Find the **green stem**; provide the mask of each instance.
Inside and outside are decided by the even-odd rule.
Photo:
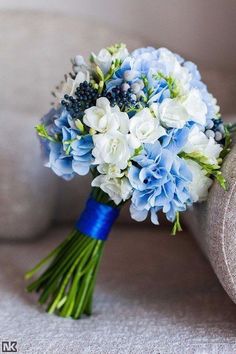
[[[60,301],[63,295],[65,289],[69,281],[71,276],[77,265],[88,249],[92,247],[92,245],[90,244],[88,244],[78,257],[69,270],[64,279],[56,297],[53,301],[49,306],[47,312],[49,313],[53,313],[55,310],[59,301]]]
[[[71,238],[75,233],[75,230],[73,230],[66,239],[66,240],[57,247],[44,258],[32,269],[30,271],[26,272],[25,277],[26,280],[31,278],[40,268],[50,260],[53,256],[57,255],[60,251]]]

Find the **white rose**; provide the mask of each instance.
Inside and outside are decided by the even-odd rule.
[[[104,49],[101,49],[97,56],[93,52],[92,55],[93,61],[99,66],[105,76],[109,70],[113,59],[111,54],[110,53],[107,49],[103,48]]]
[[[160,126],[159,119],[153,116],[149,108],[145,108],[139,112],[132,117],[129,122],[130,122],[130,132],[135,145],[138,147],[139,146],[143,143],[153,143],[161,136],[165,134],[165,130],[164,128]]]
[[[188,113],[189,119],[205,127],[206,121],[207,107],[202,98],[200,91],[197,89],[191,89],[188,94],[186,99],[183,101],[183,105]]]
[[[192,180],[190,183],[188,187],[190,194],[194,202],[200,201],[199,202],[206,200],[208,195],[208,190],[213,182],[210,178],[206,176],[206,171],[205,171],[195,162],[191,160],[185,159],[186,163],[192,174]]]
[[[105,133],[112,130],[118,130],[125,134],[128,133],[129,125],[129,118],[126,112],[121,112],[118,106],[111,107],[108,98],[102,97],[96,100],[96,106],[91,107],[85,110],[85,114],[83,118],[83,122],[88,126],[96,131],[101,133]]]
[[[120,204],[121,202],[126,200],[130,198],[132,191],[132,187],[127,177],[117,178],[109,178],[109,176],[105,175],[98,175],[92,182],[92,186],[101,188],[104,192],[108,194],[110,198],[114,201],[116,205]]]
[[[217,164],[217,158],[219,157],[221,150],[222,152],[222,148],[219,143],[218,145],[216,142],[212,137],[208,138],[199,128],[198,126],[194,126],[190,132],[188,136],[187,142],[185,146],[183,147],[183,151],[187,153],[199,153],[206,157],[209,164]]]
[[[158,108],[159,112],[159,117],[161,122],[165,127],[169,127],[181,129],[185,124],[188,120],[189,117],[186,110],[181,103],[174,99],[167,98],[162,101]]]
[[[127,167],[128,161],[133,153],[133,149],[130,146],[128,140],[128,134],[123,134],[118,131],[111,131],[104,134],[97,134],[93,135],[94,148],[92,152],[95,159],[94,164],[98,164],[105,163],[116,165],[119,169],[124,169]]]

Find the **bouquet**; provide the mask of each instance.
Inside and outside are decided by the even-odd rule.
[[[39,277],[27,287],[28,291],[40,292],[39,302],[47,305],[47,311],[65,317],[79,318],[84,314],[91,315],[93,292],[97,273],[105,242],[122,206],[130,201],[130,213],[132,218],[140,222],[150,216],[152,223],[158,225],[158,215],[161,211],[173,225],[172,234],[181,231],[180,216],[191,204],[206,200],[209,189],[215,179],[226,190],[226,182],[220,170],[223,159],[229,150],[231,126],[224,125],[215,99],[202,81],[196,65],[165,48],[141,48],[129,53],[124,44],[117,44],[101,50],[98,54],[92,53],[87,64],[80,54],[72,60],[72,70],[53,92],[55,99],[54,106],[42,119],[36,129],[39,137],[46,166],[52,169],[55,174],[69,181],[78,175],[92,174],[91,191],[83,212],[76,222],[74,228],[64,241],[34,268],[26,274],[26,279],[30,278],[43,267],[47,266]]]

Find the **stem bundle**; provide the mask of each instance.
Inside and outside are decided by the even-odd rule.
[[[46,312],[50,313],[56,313],[63,317],[71,317],[75,319],[80,318],[82,314],[90,315],[91,313],[93,292],[97,270],[102,253],[104,244],[103,241],[91,238],[83,234],[76,230],[73,230],[66,240],[53,251],[30,271],[25,274],[26,279],[31,278],[39,269],[50,261],[51,263],[41,276],[27,287],[28,292],[40,292],[39,304],[48,304]]]

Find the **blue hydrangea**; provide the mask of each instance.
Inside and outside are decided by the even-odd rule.
[[[71,180],[76,174],[81,175],[86,175],[89,171],[93,158],[92,156],[93,142],[91,135],[84,135],[76,126],[74,121],[66,110],[60,107],[58,110],[53,109],[45,116],[41,120],[47,130],[49,135],[55,137],[55,133],[58,138],[53,141],[48,140],[44,138],[40,138],[42,144],[42,148],[46,166],[50,168],[59,176],[67,180]]]
[[[166,131],[166,135],[163,135],[160,139],[161,144],[163,148],[165,148],[169,150],[174,154],[178,154],[182,149],[186,143],[189,134],[191,130],[191,126],[190,124],[185,126],[181,129],[167,129]]]
[[[106,87],[108,91],[113,89],[115,87],[120,86],[124,83],[127,83],[131,86],[138,83],[139,84],[145,76],[147,78],[148,86],[143,86],[138,96],[144,96],[148,97],[150,104],[154,102],[161,102],[165,98],[170,97],[169,87],[165,79],[154,78],[158,71],[158,57],[156,53],[157,51],[152,48],[142,48],[138,50],[133,52],[130,56],[126,58],[119,69],[115,73],[111,79],[106,83]],[[150,94],[149,89],[153,89]]]
[[[170,150],[168,148],[162,147],[158,140],[155,144],[145,144],[142,154],[137,156],[133,159],[134,163],[130,168],[128,175],[130,183],[134,189],[132,197],[131,212],[132,217],[138,221],[145,220],[149,212],[151,213],[151,219],[153,223],[158,224],[157,212],[161,210],[165,213],[168,220],[173,222],[177,212],[186,210],[186,206],[192,203],[191,197],[188,188],[188,186],[192,179],[191,173],[184,160],[176,155]]]

